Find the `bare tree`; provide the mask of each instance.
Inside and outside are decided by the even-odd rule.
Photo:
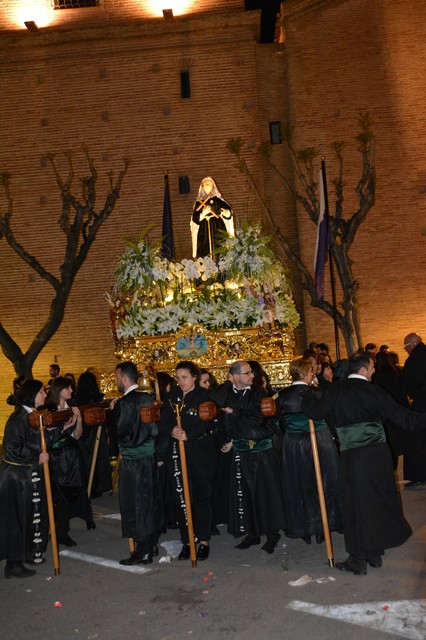
[[[338,161],[338,175],[332,182],[335,189],[335,199],[334,214],[330,211],[329,222],[332,241],[332,254],[342,292],[342,298],[335,313],[332,301],[318,297],[313,276],[299,254],[291,245],[275,219],[258,188],[243,155],[244,141],[240,138],[228,140],[227,148],[238,160],[237,166],[247,178],[250,187],[261,205],[264,214],[274,232],[274,240],[281,254],[292,261],[301,274],[303,288],[308,292],[312,306],[322,310],[336,320],[345,341],[347,353],[351,354],[362,345],[357,296],[359,285],[353,274],[352,261],[349,256],[350,249],[360,226],[375,203],[375,140],[369,113],[360,115],[358,122],[360,131],[356,138],[362,158],[362,167],[361,176],[355,188],[358,204],[357,210],[348,217],[343,216],[344,191],[343,170],[343,151],[345,143],[341,141],[334,142],[333,149]],[[318,178],[319,168],[314,165],[319,154],[318,150],[311,147],[298,151],[293,148],[291,138],[291,127],[284,127],[281,132],[288,149],[297,179],[297,187],[278,169],[272,158],[272,147],[268,144],[262,146],[260,150],[271,168],[281,180],[289,194],[303,207],[312,222],[317,226],[320,213],[319,188]]]
[[[79,201],[72,193],[74,174],[71,152],[66,153],[68,172],[66,179],[62,179],[53,155],[48,156],[60,192],[62,203],[62,210],[58,223],[65,237],[64,258],[59,270],[61,276],[57,277],[45,269],[37,258],[29,253],[17,240],[12,230],[11,224],[13,209],[13,200],[10,189],[11,175],[6,172],[0,174],[1,183],[5,191],[7,206],[6,212],[0,212],[0,239],[4,238],[17,255],[26,263],[43,279],[53,287],[54,296],[51,302],[48,318],[35,337],[25,353],[0,322],[0,345],[5,356],[13,363],[16,373],[31,377],[33,365],[37,357],[58,329],[63,319],[67,302],[76,276],[84,262],[101,226],[111,214],[119,197],[122,183],[128,169],[129,160],[124,160],[124,167],[120,172],[117,179],[113,179],[112,172],[109,176],[110,188],[104,206],[98,214],[95,210],[97,172],[88,151],[84,149],[90,173],[81,180],[82,192]]]

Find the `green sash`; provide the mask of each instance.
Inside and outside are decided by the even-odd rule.
[[[258,441],[246,439],[233,439],[233,447],[236,452],[248,452],[250,451],[255,452],[259,452],[264,451],[269,449],[273,446],[272,442],[272,438],[266,438]]]
[[[285,422],[285,432],[290,433],[309,433],[309,423],[308,418],[301,413],[296,413],[294,414],[284,414]],[[315,431],[319,432],[327,428],[327,423],[323,420],[319,420],[314,422],[315,427]]]
[[[356,448],[376,443],[382,443],[386,442],[385,434],[382,423],[380,421],[376,422],[363,422],[337,427],[337,431],[341,449],[342,451]]]
[[[146,442],[141,445],[137,447],[130,448],[130,447],[119,446],[119,450],[123,458],[132,459],[141,459],[155,453],[155,446],[153,438],[149,438]]]

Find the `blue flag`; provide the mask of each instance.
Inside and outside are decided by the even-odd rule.
[[[320,197],[320,211],[317,229],[317,237],[314,264],[315,280],[315,286],[317,295],[319,299],[323,299],[324,295],[324,273],[327,260],[328,251],[331,245],[331,238],[329,228],[329,217],[326,193],[325,171],[321,165],[319,175]]]
[[[162,236],[163,236],[161,255],[165,258],[170,259],[174,258],[174,244],[172,223],[171,216],[170,196],[169,189],[168,175],[166,171],[165,176],[165,187],[163,211]]]

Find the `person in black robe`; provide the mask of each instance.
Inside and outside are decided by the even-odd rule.
[[[217,468],[217,453],[214,439],[209,432],[209,421],[202,420],[199,416],[199,405],[209,400],[208,392],[199,386],[199,371],[195,364],[190,361],[180,361],[176,368],[177,384],[165,398],[163,403],[159,425],[161,458],[166,459],[167,475],[170,483],[174,488],[175,511],[178,521],[183,546],[179,555],[179,560],[190,559],[190,549],[179,450],[179,440],[184,442],[190,491],[194,533],[200,543],[197,550],[197,559],[204,560],[209,557],[212,522],[212,491]],[[180,411],[182,428],[177,425],[176,411]]]
[[[192,216],[190,224],[192,239],[192,249],[193,258],[209,256],[213,257],[219,244],[219,240],[218,236],[219,232],[226,232],[230,237],[234,237],[234,231],[233,212],[230,206],[222,197],[214,181],[211,177],[207,177],[201,182],[197,198],[195,202]]]
[[[91,491],[91,498],[97,497],[112,489],[112,478],[109,451],[107,428],[105,424],[102,424],[100,432],[98,446],[98,452]],[[84,406],[101,403],[105,395],[100,391],[96,377],[91,371],[85,371],[79,376],[76,387],[76,392],[73,400],[75,405],[80,406]],[[98,430],[96,426],[88,426],[85,422],[83,413],[83,433],[78,443],[82,453],[85,465],[86,475],[89,478],[97,435]]]
[[[130,557],[119,561],[121,565],[149,564],[153,562],[153,557],[158,554],[158,538],[161,527],[161,499],[155,455],[155,438],[158,432],[156,422],[144,422],[141,417],[141,409],[151,407],[155,399],[148,393],[138,389],[138,373],[136,365],[131,362],[123,362],[116,366],[116,382],[118,390],[125,395],[112,401],[113,419],[116,424],[119,448],[122,458],[119,477],[119,502],[120,506],[123,538],[134,539],[135,548]]]
[[[90,501],[87,492],[87,477],[82,454],[78,442],[83,432],[82,417],[79,409],[75,406],[71,406],[73,393],[71,380],[63,376],[58,376],[51,381],[45,407],[52,411],[60,411],[69,410],[71,417],[52,428],[46,428],[46,436],[50,452],[50,468],[58,543],[70,547],[76,546],[76,542],[69,535],[71,519],[77,517],[84,519],[88,529],[95,528]]]
[[[362,351],[353,355],[349,360],[351,372],[348,379],[332,384],[320,400],[310,393],[303,394],[302,407],[304,414],[315,421],[328,416],[337,432],[341,449],[338,477],[338,497],[343,524],[346,549],[349,555],[346,561],[337,563],[336,568],[360,575],[367,574],[367,566],[380,567],[385,549],[401,545],[412,533],[410,526],[404,517],[395,481],[390,450],[387,443],[382,421],[389,419],[395,420],[401,427],[410,431],[424,431],[426,427],[426,415],[415,412],[400,405],[385,391],[376,385],[369,384],[374,370],[374,358]]]
[[[217,470],[214,481],[212,496],[212,535],[221,535],[217,525],[228,523],[229,505],[229,491],[231,472],[232,455],[228,445],[230,439],[225,430],[225,416],[221,411],[215,419],[211,421],[209,431],[215,442],[216,449],[218,454],[218,461]],[[208,391],[218,386],[217,380],[213,374],[205,368],[200,369],[200,386]]]
[[[286,509],[286,524],[285,533],[288,538],[302,538],[308,544],[312,543],[310,538],[314,535],[318,544],[324,541],[323,527],[308,419],[302,412],[302,396],[304,392],[315,391],[309,387],[314,377],[311,361],[298,357],[290,363],[290,373],[294,384],[279,391],[277,403],[277,412],[280,423],[284,431],[282,461],[283,490]],[[330,532],[337,531],[342,532],[342,525],[337,500],[337,485],[338,451],[330,429],[324,420],[315,421],[315,430]]]
[[[23,578],[33,576],[36,572],[25,567],[23,563],[37,564],[43,562],[42,554],[46,549],[48,538],[48,522],[43,483],[41,464],[49,461],[49,454],[41,452],[40,434],[38,429],[31,428],[29,422],[29,413],[43,405],[46,395],[42,381],[28,380],[23,384],[16,397],[17,407],[7,421],[3,439],[4,456],[0,468],[0,559],[6,559],[4,574],[6,578],[16,577]]]
[[[410,333],[405,337],[404,348],[409,355],[404,365],[399,381],[399,387],[402,394],[411,400],[411,408],[422,413],[426,413],[426,347],[418,333]],[[408,487],[415,486],[419,483],[426,482],[426,433],[406,433],[404,437],[404,463],[403,467],[404,479],[410,481]]]
[[[226,432],[232,440],[233,454],[230,490],[230,506],[228,530],[235,538],[246,536],[235,548],[244,549],[260,544],[260,536],[266,533],[266,541],[261,549],[272,554],[280,538],[279,531],[285,529],[285,518],[284,503],[281,487],[281,478],[279,457],[273,442],[275,427],[273,419],[264,417],[261,411],[261,399],[267,397],[267,392],[260,386],[252,386],[253,372],[247,361],[235,361],[229,369],[230,379],[209,393],[215,403],[224,411]]]

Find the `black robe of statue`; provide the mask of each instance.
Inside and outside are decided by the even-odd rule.
[[[48,539],[48,521],[43,482],[42,466],[38,462],[41,450],[39,430],[29,427],[28,411],[19,405],[6,423],[3,441],[4,459],[0,466],[0,559],[6,559],[15,562],[25,562],[32,557],[45,551]],[[34,540],[41,540],[35,544]]]
[[[315,420],[329,417],[338,434],[341,450],[339,461],[339,504],[343,522],[346,550],[357,558],[367,558],[373,555],[382,554],[384,549],[401,545],[411,534],[411,529],[403,515],[394,477],[391,455],[382,424],[383,420],[393,420],[409,431],[421,431],[426,429],[426,416],[405,408],[394,401],[386,391],[362,378],[350,378],[331,385],[320,400],[309,394],[303,394],[302,405],[305,415]]]
[[[156,544],[161,526],[161,499],[155,455],[155,447],[154,440],[158,432],[156,423],[143,423],[140,416],[141,407],[150,407],[154,401],[151,395],[138,389],[134,389],[119,399],[115,405],[113,412],[113,419],[116,425],[119,448],[122,458],[119,476],[119,497],[122,525],[122,537],[127,538],[133,538],[141,553],[152,552],[152,546]]]
[[[302,412],[302,392],[312,391],[307,385],[297,384],[281,390],[277,402],[278,417],[284,432],[282,454],[283,489],[286,509],[286,524],[285,535],[291,538],[302,538],[323,535],[323,528],[308,419]],[[342,525],[338,506],[337,489],[338,451],[329,428],[325,421],[315,422],[316,435],[329,528],[331,532],[336,531],[342,532]]]
[[[226,227],[221,216],[225,215],[228,219],[232,218],[233,214],[228,203],[216,196],[209,197],[205,204],[213,211],[215,215],[209,215],[200,221],[201,214],[204,208],[202,204],[197,199],[192,216],[192,222],[199,226],[197,238],[197,253],[196,257],[204,257],[213,254],[218,245],[218,232],[226,232]],[[210,242],[209,240],[209,232],[210,233]],[[225,214],[221,209],[225,210]],[[211,251],[210,248],[210,243],[211,241]]]
[[[409,396],[412,400],[411,408],[422,413],[426,413],[426,345],[421,342],[412,350],[404,365],[399,381],[400,389],[405,396]],[[414,482],[422,481],[426,481],[426,433],[405,433],[403,448],[404,456],[404,479]]]
[[[193,390],[188,392],[183,400],[183,393],[179,386],[175,387],[164,399],[159,426],[161,444],[162,458],[166,460],[167,482],[173,489],[173,510],[178,521],[182,542],[188,543],[188,537],[179,452],[179,442],[171,436],[171,432],[177,423],[175,414],[172,405],[181,404],[181,419],[182,427],[188,436],[184,444],[185,448],[192,512],[194,531],[199,540],[207,541],[211,539],[212,516],[212,497],[213,485],[217,470],[218,456],[214,439],[209,433],[209,421],[201,420],[198,414],[199,405],[209,400],[208,392],[197,384]]]
[[[218,407],[232,407],[233,413],[225,415],[225,424],[227,435],[234,441],[230,488],[230,505],[228,531],[237,538],[243,535],[259,536],[263,534],[275,534],[285,529],[285,513],[279,457],[273,442],[275,431],[274,421],[264,417],[260,410],[260,400],[268,395],[262,387],[253,387],[238,393],[233,390],[232,382],[228,381],[209,392]]]

